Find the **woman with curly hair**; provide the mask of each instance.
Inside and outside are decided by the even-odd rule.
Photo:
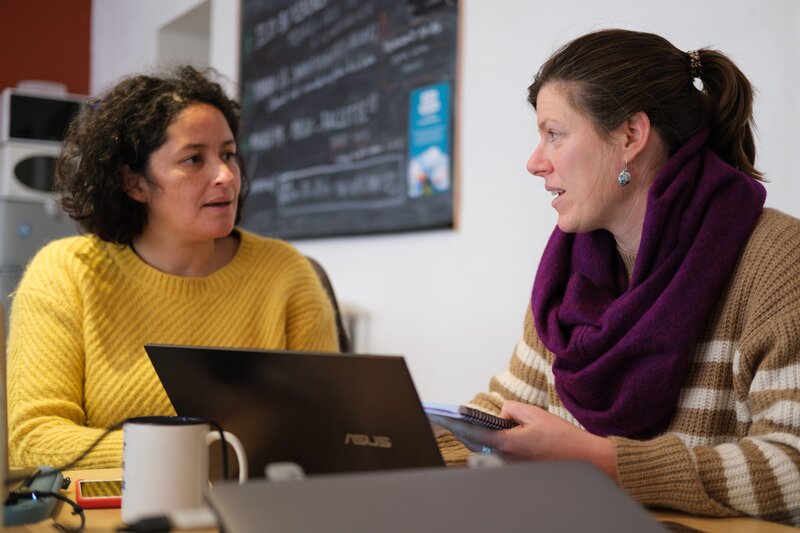
[[[74,459],[111,425],[130,416],[174,415],[172,406],[143,348],[145,342],[268,349],[337,351],[337,336],[331,304],[306,258],[284,241],[263,238],[237,227],[248,185],[237,149],[239,107],[209,75],[186,66],[167,76],[136,75],[123,80],[89,105],[71,122],[56,169],[56,188],[65,211],[77,221],[86,234],[55,241],[45,246],[31,261],[12,300],[8,354],[10,462],[13,466],[60,465]],[[118,430],[102,441],[78,466],[82,468],[120,467],[122,436]]]

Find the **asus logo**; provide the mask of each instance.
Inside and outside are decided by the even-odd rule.
[[[392,442],[388,436],[374,436],[370,437],[369,435],[348,433],[345,437],[344,444],[351,444],[359,446],[366,446],[388,448],[392,448]]]

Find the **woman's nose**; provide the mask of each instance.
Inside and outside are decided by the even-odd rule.
[[[228,184],[236,179],[237,170],[231,166],[228,162],[224,161],[220,161],[218,168],[216,179],[215,178],[216,183],[224,184]]]
[[[534,149],[534,150],[528,160],[526,166],[527,171],[532,175],[542,177],[552,170],[552,166],[547,158],[542,155],[541,144]]]

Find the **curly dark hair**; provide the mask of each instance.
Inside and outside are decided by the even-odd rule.
[[[146,175],[151,154],[166,142],[166,130],[180,112],[192,104],[208,103],[221,111],[238,143],[240,105],[227,96],[220,84],[213,79],[217,74],[213,69],[199,71],[190,66],[183,66],[165,75],[136,75],[125,78],[96,100],[92,100],[71,122],[65,137],[61,153],[56,164],[54,188],[59,195],[62,207],[84,230],[106,241],[127,245],[142,232],[147,221],[147,206],[131,198],[125,190],[123,171],[125,164],[134,172]],[[241,211],[249,188],[242,158],[236,153],[241,170],[241,185],[236,222],[241,221]]]

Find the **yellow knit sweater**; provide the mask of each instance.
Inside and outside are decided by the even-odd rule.
[[[760,218],[713,313],[708,318],[704,332],[691,355],[691,366],[672,421],[663,435],[644,441],[613,437],[620,485],[641,503],[715,517],[749,515],[800,526],[800,220],[767,208]],[[529,403],[554,413],[576,425],[581,426],[562,403],[555,388],[552,367],[555,355],[544,347],[537,334],[528,308],[523,332],[512,357],[508,371],[496,375],[490,382],[489,392],[478,394],[469,405],[498,414],[506,398]],[[442,453],[449,464],[463,464],[469,452],[449,432],[438,439]]]
[[[176,414],[142,347],[146,342],[247,348],[337,351],[337,337],[331,305],[308,261],[287,243],[239,230],[240,246],[229,264],[208,277],[191,278],[165,274],[147,265],[128,247],[120,247],[91,236],[72,237],[47,244],[32,260],[13,298],[10,320],[8,356],[9,442],[10,463],[15,466],[67,464],[112,425],[131,416]],[[83,468],[120,467],[123,435],[116,430],[78,465]]]

